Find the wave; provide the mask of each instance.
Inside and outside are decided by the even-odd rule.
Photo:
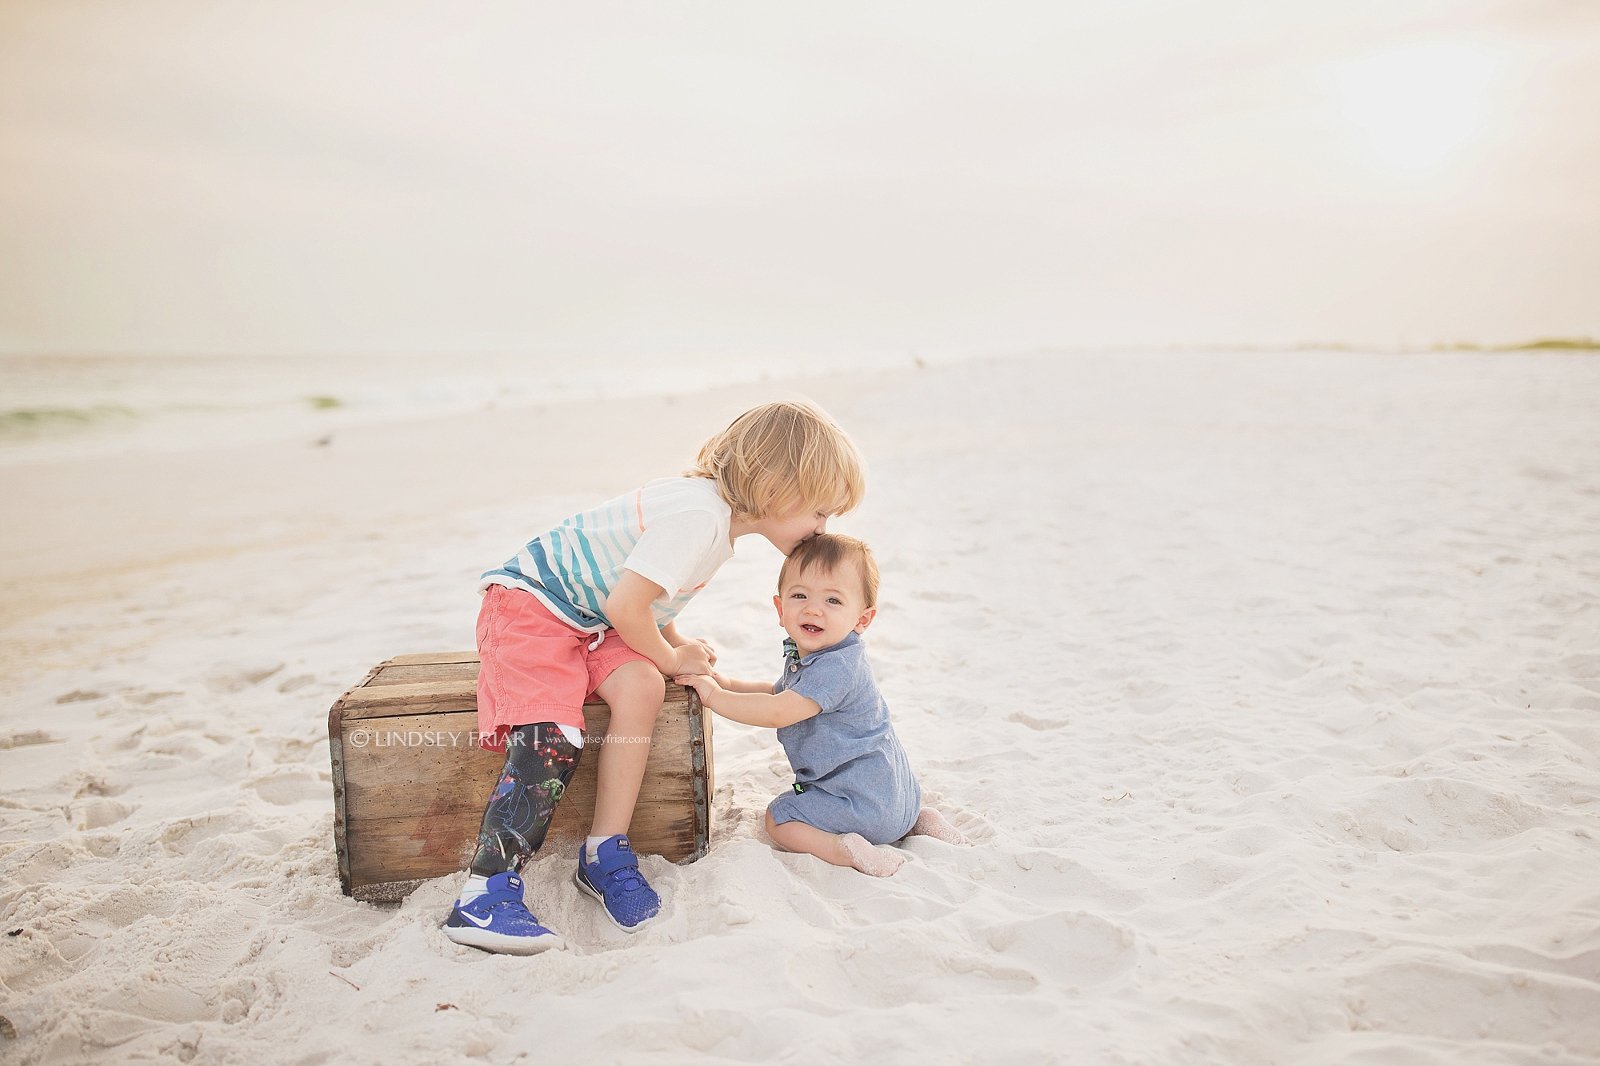
[[[65,432],[116,425],[127,425],[137,417],[134,411],[118,405],[96,405],[88,407],[26,407],[0,411],[0,437],[10,440],[29,439],[50,433]]]
[[[332,433],[364,424],[456,415],[493,409],[648,395],[685,395],[737,383],[911,365],[909,358],[894,352],[834,361],[778,356],[660,360],[637,358],[545,358],[510,356],[413,357],[0,357],[0,392],[10,409],[0,409],[0,464],[86,459],[138,451],[183,451],[297,438],[320,442]]]

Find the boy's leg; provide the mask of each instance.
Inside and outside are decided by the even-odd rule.
[[[904,857],[894,852],[881,852],[858,834],[832,834],[799,821],[775,822],[769,810],[766,815],[766,830],[774,841],[788,851],[811,854],[833,865],[851,867],[873,876],[890,877],[905,861]]]
[[[591,835],[603,837],[626,835],[644,775],[654,726],[664,701],[665,683],[659,671],[649,660],[637,659],[618,666],[594,690],[610,707],[610,724],[599,754],[596,800]]]
[[[608,917],[624,932],[635,932],[660,911],[660,900],[638,869],[637,858],[626,836],[645,771],[653,729],[664,699],[664,680],[655,665],[622,646],[629,659],[609,669],[594,690],[610,706],[610,724],[599,756],[596,802],[591,834],[595,847],[581,847],[575,881],[579,888],[600,901]],[[591,661],[591,677],[612,665]]]
[[[519,871],[543,842],[556,806],[581,756],[581,749],[569,742],[554,722],[518,726],[507,739],[507,758],[496,787],[487,804],[470,873],[485,877],[508,871]]]
[[[507,738],[507,760],[485,811],[470,875],[442,931],[453,942],[495,952],[525,955],[564,946],[561,938],[540,924],[523,903],[523,885],[518,872],[544,840],[555,809],[578,762],[582,749],[570,742],[556,722],[516,726]]]

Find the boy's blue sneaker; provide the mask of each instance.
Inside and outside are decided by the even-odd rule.
[[[659,913],[660,899],[638,870],[637,859],[626,836],[615,835],[598,844],[596,862],[588,862],[586,847],[580,844],[578,868],[574,879],[578,887],[601,902],[606,913],[617,927],[628,933],[636,932],[646,921]]]
[[[487,890],[463,906],[458,900],[443,928],[444,936],[456,943],[475,947],[491,952],[521,955],[535,954],[548,949],[565,947],[561,937],[541,925],[523,903],[523,882],[514,872],[503,872],[487,879]]]

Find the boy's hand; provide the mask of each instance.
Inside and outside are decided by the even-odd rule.
[[[691,642],[675,649],[677,658],[671,673],[675,676],[680,675],[702,675],[710,673],[714,657],[704,644],[697,642]]]
[[[686,638],[677,631],[675,622],[670,622],[660,628],[661,635],[672,648],[679,649],[698,644],[704,648],[708,655],[710,664],[714,665],[718,657],[710,643],[702,638]]]

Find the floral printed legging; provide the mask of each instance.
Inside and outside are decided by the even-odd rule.
[[[554,811],[579,760],[582,748],[572,745],[555,722],[519,725],[508,735],[505,765],[484,814],[470,873],[487,877],[504,871],[519,871],[543,844]]]

